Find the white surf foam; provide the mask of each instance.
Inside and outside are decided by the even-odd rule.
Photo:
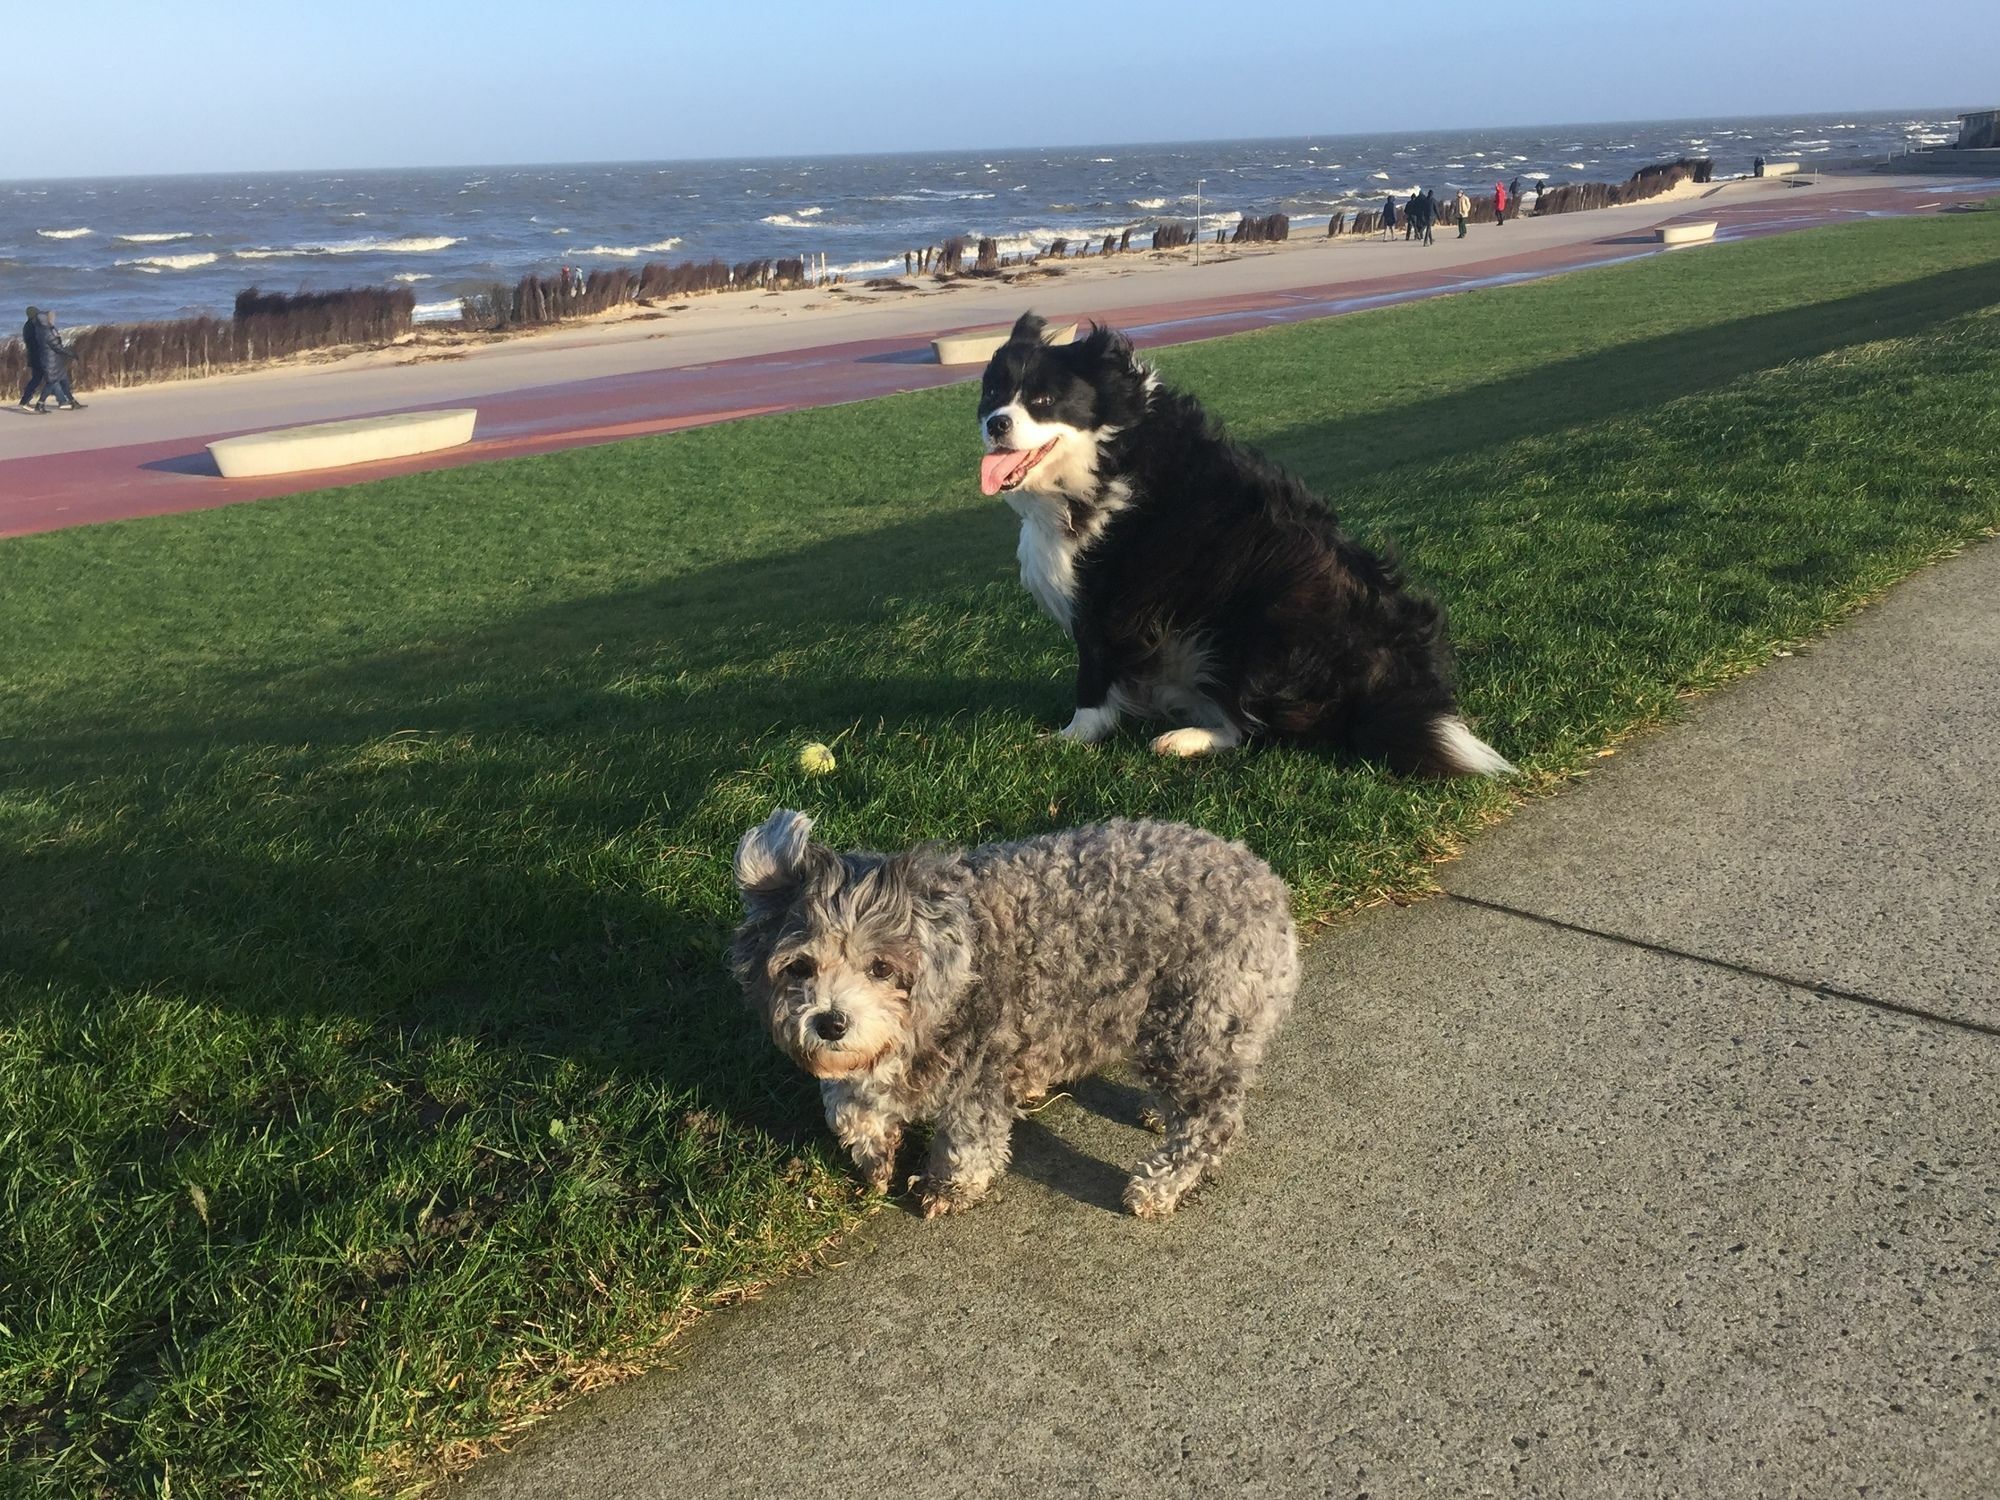
[[[89,235],[93,232],[89,227],[78,227],[66,229],[42,229],[35,231],[39,237],[61,240],[73,239]]]
[[[457,299],[417,304],[413,311],[413,322],[447,321],[459,318],[462,314],[461,302]]]
[[[153,271],[190,269],[215,263],[219,257],[215,252],[199,252],[182,255],[167,255],[118,260],[115,264]]]
[[[194,237],[192,232],[164,232],[160,233],[143,233],[123,234],[115,237],[119,242],[131,244],[151,244],[178,241]]]
[[[622,258],[632,258],[647,254],[669,251],[679,246],[682,242],[680,237],[671,237],[645,245],[629,246],[614,246],[598,245],[572,253],[581,256],[602,256]]]
[[[430,273],[401,272],[394,275],[391,280],[402,283],[412,283],[426,279],[431,279]]]
[[[281,248],[266,247],[234,252],[237,259],[254,260],[330,255],[430,253],[461,243],[462,237],[440,236],[412,236],[406,237],[302,244]]]
[[[762,217],[760,222],[777,227],[796,228],[815,228],[813,220],[825,212],[822,208],[814,207],[800,210],[797,214],[779,213]]]
[[[902,274],[905,264],[900,257],[892,260],[859,261],[828,267],[829,274],[847,277],[867,277],[890,273]]]

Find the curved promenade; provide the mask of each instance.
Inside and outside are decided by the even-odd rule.
[[[792,322],[751,318],[750,300],[714,299],[662,336],[643,324],[558,331],[422,361],[386,365],[365,355],[339,363],[92,394],[89,413],[27,417],[8,403],[0,414],[0,537],[262,499],[398,474],[529,454],[971,380],[978,371],[932,364],[928,344],[937,335],[1012,319],[1028,304],[1052,319],[1097,318],[1125,329],[1145,348],[1528,280],[1668,252],[1657,241],[1660,224],[1715,219],[1718,242],[1758,237],[1864,218],[1931,213],[2000,184],[1852,176],[1797,190],[1772,182],[1725,183],[1703,197],[1480,227],[1463,242],[1447,235],[1434,246],[1334,241],[1202,266],[1146,267],[1023,288],[969,283],[950,296],[911,296]],[[465,405],[480,409],[472,443],[419,457],[320,472],[227,481],[217,477],[204,446],[220,439],[274,427]]]

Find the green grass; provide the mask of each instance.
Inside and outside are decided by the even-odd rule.
[[[1293,881],[1306,917],[1427,886],[1429,865],[1511,804],[1508,787],[1411,782],[1281,749],[1195,765],[1155,761],[1137,736],[1089,752],[1042,737],[1068,715],[1069,651],[1013,580],[1011,518],[977,493],[968,391],[959,388],[261,504],[0,543],[0,1440],[6,1486],[55,1494],[301,1494],[357,1481],[390,1485],[649,1349],[694,1311],[784,1271],[863,1211],[816,1123],[812,1095],[739,1012],[719,960],[733,908],[725,858],[739,831],[781,802],[810,808],[836,842],[1007,837],[1114,813],[1181,817],[1247,838]],[[1994,390],[2000,387],[2000,213],[1809,233],[1168,351],[1163,369],[1328,493],[1363,534],[1398,538],[1416,579],[1448,600],[1469,710],[1536,788],[1556,786],[1620,736],[1822,627],[1908,570],[2000,523]],[[792,762],[805,740],[837,741],[838,774],[808,781]]]

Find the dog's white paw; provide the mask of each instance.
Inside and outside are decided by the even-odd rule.
[[[1060,731],[1061,737],[1076,743],[1091,744],[1099,742],[1110,734],[1116,726],[1118,716],[1115,711],[1105,706],[1089,708],[1078,708],[1069,724]]]
[[[916,1200],[918,1209],[924,1219],[931,1219],[963,1211],[983,1196],[983,1192],[958,1182],[940,1180],[920,1175],[909,1179],[909,1188]]]
[[[1160,1219],[1170,1216],[1177,1208],[1184,1191],[1163,1178],[1138,1175],[1129,1180],[1123,1194],[1123,1202],[1128,1211],[1136,1217],[1148,1219]]]
[[[1241,735],[1232,730],[1218,730],[1195,727],[1176,729],[1160,735],[1152,741],[1151,746],[1155,753],[1166,756],[1194,757],[1232,748],[1241,743]]]

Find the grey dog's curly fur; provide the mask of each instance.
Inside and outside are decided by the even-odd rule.
[[[829,1124],[873,1189],[889,1189],[905,1124],[932,1121],[936,1127],[916,1193],[927,1217],[975,1203],[1007,1166],[1015,1114],[1055,1086],[1125,1058],[1153,1094],[1166,1139],[1136,1166],[1123,1200],[1139,1216],[1168,1215],[1239,1134],[1246,1092],[1273,1030],[1289,1009],[1298,981],[1297,939],[1284,882],[1244,846],[1181,824],[1117,821],[968,850],[922,847],[901,854],[839,853],[812,841],[807,816],[784,809],[743,836],[734,865],[746,912],[732,942],[732,969],[781,1048],[820,1080]]]

